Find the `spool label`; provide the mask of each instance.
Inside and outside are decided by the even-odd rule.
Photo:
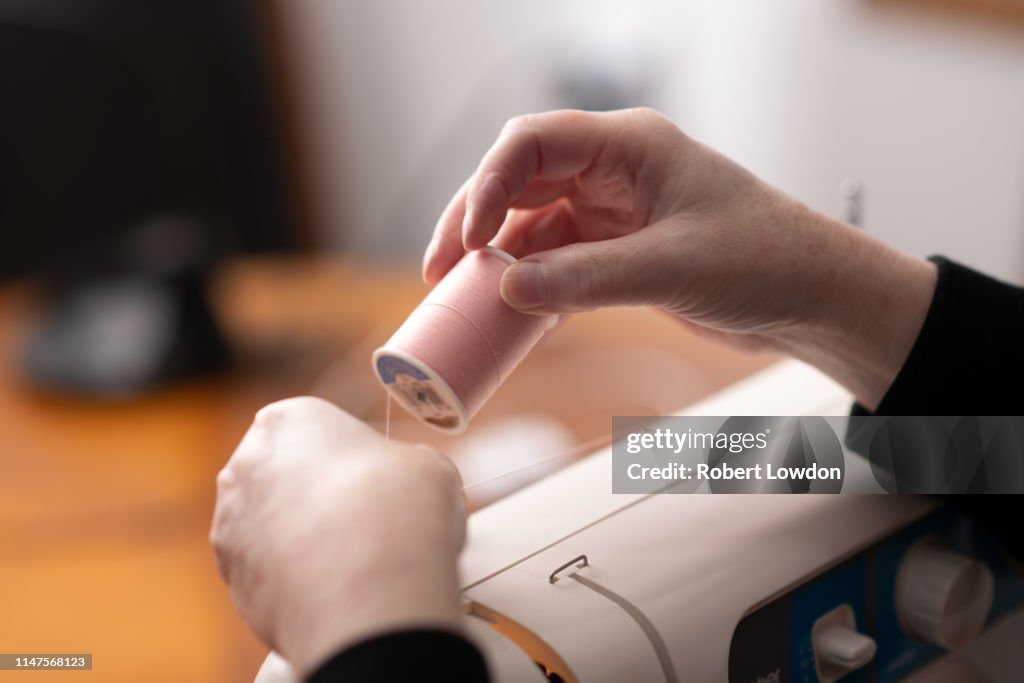
[[[449,389],[431,377],[421,369],[403,359],[391,355],[383,354],[377,359],[376,368],[379,377],[391,394],[399,400],[406,409],[420,419],[443,429],[454,429],[460,425],[460,411],[445,398],[451,393]]]

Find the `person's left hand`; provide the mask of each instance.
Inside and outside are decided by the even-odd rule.
[[[430,448],[386,441],[380,434],[323,400],[297,397],[264,407],[218,478],[217,501],[210,538],[237,609],[259,638],[283,655],[303,677],[343,647],[379,633],[405,628],[432,627],[458,631],[461,627],[456,561],[464,540],[465,514],[460,477],[451,461]]]

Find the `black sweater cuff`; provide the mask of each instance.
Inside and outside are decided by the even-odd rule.
[[[485,683],[489,680],[485,662],[479,650],[463,636],[442,630],[418,629],[385,634],[366,640],[347,648],[327,661],[307,679],[307,683],[392,683],[400,681],[431,680],[440,683]]]
[[[930,258],[938,267],[937,286],[925,321],[907,360],[875,412],[879,415],[1024,415],[1024,392],[1020,389],[1024,374],[1024,290],[989,277],[940,256]],[[854,414],[867,414],[862,407],[855,405]]]
[[[1024,314],[1024,289],[1001,282],[941,257],[931,257],[939,268],[936,290],[924,324],[906,362],[876,410],[876,415],[979,416],[1024,415]],[[948,497],[948,501],[975,518],[999,539],[1007,551],[1024,561],[1024,527],[1019,522],[1024,496],[957,495]],[[846,441],[856,450],[863,450],[856,422],[852,420]],[[852,412],[853,416],[870,414],[856,403]]]

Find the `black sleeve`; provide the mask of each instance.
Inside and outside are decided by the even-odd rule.
[[[938,268],[938,280],[933,300],[919,336],[905,364],[876,410],[877,415],[1024,415],[1024,289],[1001,282],[941,257],[932,257]]]
[[[941,257],[932,257],[938,268],[938,279],[935,294],[921,331],[906,362],[876,410],[876,415],[947,416],[1024,416],[1024,289],[1001,282]],[[1024,561],[1024,526],[1018,522],[1024,509],[1024,495],[957,495],[948,497],[949,502],[975,518],[1001,541],[1006,550]],[[853,415],[869,414],[862,406],[854,405]]]
[[[485,662],[479,650],[464,637],[450,632],[425,629],[404,631],[378,636],[347,648],[327,661],[309,677],[307,683],[390,683],[427,680],[442,683],[487,683],[489,679]]]

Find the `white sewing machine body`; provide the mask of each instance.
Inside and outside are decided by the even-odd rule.
[[[1001,681],[1023,666],[1020,653],[999,644],[1019,641],[1024,630],[1024,573],[1006,567],[996,548],[977,548],[970,525],[931,499],[903,496],[821,495],[612,495],[610,447],[582,460],[472,515],[461,568],[469,633],[485,653],[495,682],[638,683],[673,681],[756,683],[834,680],[824,667],[815,622],[845,604],[854,617],[844,636],[863,646],[858,656],[870,654],[869,663],[850,661],[851,672],[842,680],[887,683],[925,675],[929,681]],[[908,636],[895,602],[906,555],[922,539],[932,539],[959,550],[980,552],[986,565],[973,561],[979,596],[967,595],[968,601],[985,602],[986,632],[955,657],[943,655],[943,649]],[[800,414],[843,414],[849,409],[850,397],[824,376],[800,364],[785,361],[681,413],[699,415]],[[257,677],[257,683],[287,680],[286,665],[271,657]],[[849,471],[848,484],[871,490],[870,475]],[[983,592],[994,570],[995,596]],[[879,636],[876,653],[873,640],[856,634],[860,630]]]

